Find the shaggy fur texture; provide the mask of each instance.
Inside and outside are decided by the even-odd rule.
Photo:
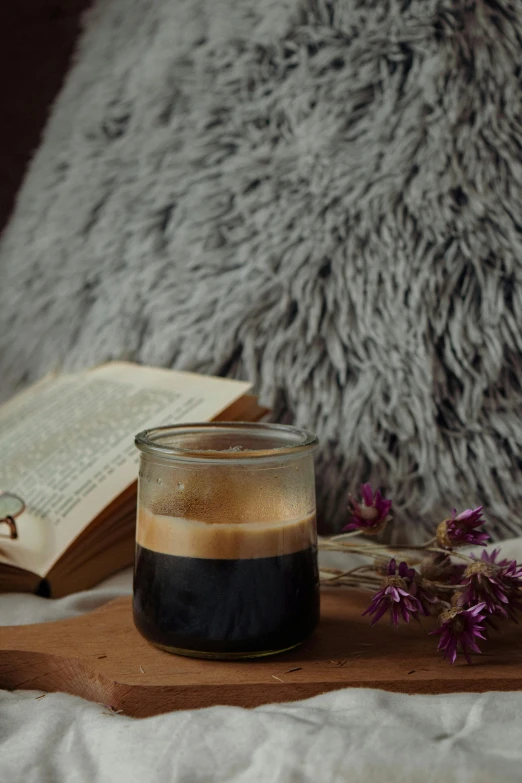
[[[521,337],[522,294],[522,146],[521,87],[522,3],[512,0],[101,0],[89,16],[76,64],[54,110],[0,251],[4,284],[0,296],[0,369],[4,395],[56,366],[71,370],[115,357],[252,379],[279,419],[306,425],[320,434],[319,485],[323,522],[329,528],[344,521],[346,494],[367,478],[393,496],[400,534],[421,535],[426,514],[446,515],[453,505],[482,504],[501,533],[518,530],[522,483],[518,480],[522,442]]]

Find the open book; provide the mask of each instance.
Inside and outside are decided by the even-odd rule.
[[[88,587],[133,562],[136,506],[136,484],[139,456],[134,444],[134,435],[144,429],[168,424],[215,420],[252,421],[260,419],[266,412],[249,393],[250,385],[243,382],[118,362],[113,362],[88,371],[44,379],[0,407],[0,490],[21,496],[27,507],[16,520],[18,539],[10,539],[8,525],[0,525],[0,591],[38,592],[57,597]]]

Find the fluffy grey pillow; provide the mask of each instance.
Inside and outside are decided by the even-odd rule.
[[[520,448],[522,444],[521,331],[522,226],[521,5],[510,0],[377,2],[349,0],[101,0],[90,15],[76,64],[55,108],[0,251],[4,285],[0,294],[0,368],[4,395],[54,367],[75,368],[115,357],[252,379],[279,419],[306,425],[320,434],[319,483],[323,525],[329,529],[343,521],[346,494],[367,478],[394,497],[399,534],[420,535],[426,514],[446,514],[453,505],[483,504],[501,532],[518,530]]]

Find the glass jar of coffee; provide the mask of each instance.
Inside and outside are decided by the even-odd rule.
[[[264,656],[290,649],[305,640],[316,626],[319,615],[319,596],[313,452],[317,443],[315,436],[297,428],[272,424],[211,423],[158,428],[138,434],[135,442],[141,453],[139,477],[134,590],[134,621],[143,636],[158,647],[174,653],[207,658],[240,658]]]

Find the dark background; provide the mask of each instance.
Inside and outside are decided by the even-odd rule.
[[[37,147],[51,106],[57,96],[70,64],[76,40],[80,32],[82,12],[90,5],[90,0],[1,0],[0,9],[0,233],[5,225],[13,208],[16,195],[28,163]]]

